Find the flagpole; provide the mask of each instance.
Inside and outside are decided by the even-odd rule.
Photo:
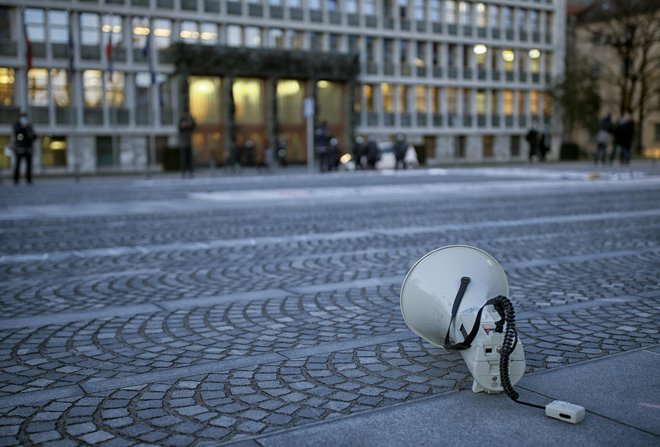
[[[74,157],[74,174],[76,183],[80,181],[80,153],[77,142],[76,131],[77,124],[75,107],[76,103],[75,86],[75,70],[74,66],[75,56],[74,43],[73,38],[74,14],[69,11],[69,41],[68,45],[69,55],[69,91],[70,93],[69,116],[71,127],[70,148],[72,145]]]

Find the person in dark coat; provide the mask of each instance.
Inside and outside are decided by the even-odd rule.
[[[395,163],[395,170],[399,170],[398,169],[400,163],[405,171],[406,167],[405,157],[407,150],[408,146],[405,135],[399,134],[396,141],[393,146],[393,150],[395,157],[396,162]]]
[[[373,170],[376,168],[376,164],[380,157],[380,150],[374,136],[370,135],[368,138],[367,148],[366,149],[367,165],[369,169]]]
[[[620,148],[620,161],[622,165],[627,165],[630,163],[635,124],[631,117],[630,111],[626,111],[617,124],[615,131],[615,135],[617,143]]]
[[[356,170],[363,170],[364,168],[362,163],[362,159],[365,154],[365,150],[366,150],[364,138],[360,136],[356,136],[352,150],[352,157],[354,161]]]
[[[537,155],[539,146],[539,134],[538,127],[535,122],[526,135],[526,140],[529,145],[529,153],[528,158],[530,162],[533,162],[535,156]]]
[[[178,125],[180,138],[181,160],[182,177],[185,177],[186,171],[192,179],[193,174],[192,145],[192,135],[195,128],[196,124],[190,113],[186,112],[180,120]]]
[[[596,152],[594,160],[594,164],[598,164],[599,160],[604,165],[606,158],[607,147],[610,139],[610,135],[612,128],[611,114],[608,113],[601,121],[599,125],[599,129],[596,135]]]
[[[14,183],[18,185],[20,176],[20,169],[23,159],[25,159],[26,165],[26,179],[28,184],[32,184],[32,163],[33,143],[37,136],[25,112],[21,112],[17,121],[13,126],[14,138],[14,152],[15,156],[14,177]]]

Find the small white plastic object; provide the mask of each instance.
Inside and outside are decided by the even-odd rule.
[[[562,401],[556,400],[546,405],[545,410],[545,415],[562,421],[577,424],[583,420],[585,416],[585,411],[584,407]]]

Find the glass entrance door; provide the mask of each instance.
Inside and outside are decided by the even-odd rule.
[[[246,165],[262,163],[266,142],[267,144],[265,93],[264,80],[256,78],[238,78],[233,82],[232,92],[235,110],[236,138],[235,144],[242,149],[242,163]],[[253,143],[252,149],[247,146],[248,141]]]

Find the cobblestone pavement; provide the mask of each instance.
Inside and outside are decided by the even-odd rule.
[[[214,445],[238,442],[256,446],[260,435],[471,387],[471,378],[459,355],[425,344],[405,327],[399,309],[399,287],[410,266],[426,252],[448,243],[480,246],[500,261],[507,272],[530,373],[660,344],[660,177],[655,175],[611,176],[593,180],[588,170],[551,168],[525,172],[512,169],[417,171],[395,174],[351,174],[179,179],[87,179],[78,185],[64,179],[38,181],[32,189],[0,184],[0,306],[0,445]]]

